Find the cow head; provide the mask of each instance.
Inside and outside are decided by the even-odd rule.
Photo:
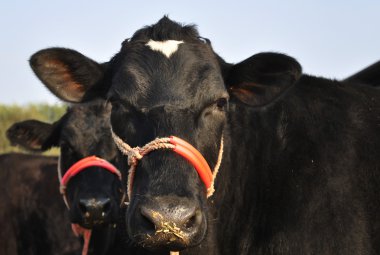
[[[94,155],[114,163],[118,152],[112,140],[110,131],[109,118],[111,107],[106,101],[101,99],[82,104],[71,105],[65,114],[60,120],[53,124],[44,123],[36,120],[29,120],[16,123],[7,131],[7,135],[11,142],[33,151],[44,151],[52,147],[60,147],[61,150],[59,164],[61,170],[60,177],[64,175],[68,169],[83,158]],[[121,183],[118,176],[98,166],[89,165],[86,169],[73,177],[68,183],[65,191],[70,213],[70,221],[88,229],[113,229],[115,224],[119,219],[119,215],[121,195]],[[42,51],[35,54],[31,59],[32,68],[48,88],[54,91],[62,84],[58,76],[68,80],[66,72],[55,61],[57,57],[56,51]],[[67,101],[75,101],[68,94],[67,97],[59,97]],[[84,81],[80,80],[81,84],[85,84],[89,80]],[[101,64],[96,67],[102,69]],[[96,68],[91,70],[93,73]]]
[[[97,96],[103,96],[112,103],[111,124],[113,132],[125,143],[133,147],[141,147],[158,137],[176,136],[187,141],[201,153],[213,170],[217,162],[223,136],[229,135],[227,130],[228,124],[229,102],[240,103],[255,107],[260,107],[268,104],[278,97],[299,79],[301,72],[301,68],[297,61],[285,55],[272,53],[257,54],[238,64],[234,65],[225,63],[213,50],[208,40],[199,37],[198,33],[193,26],[183,26],[165,17],[156,24],[137,31],[132,38],[124,42],[121,49],[108,64],[103,76],[98,74],[98,70],[92,70],[92,62],[82,65],[88,59],[78,53],[68,61],[62,57],[67,79],[62,79],[58,93],[78,102],[92,99]],[[126,217],[128,233],[133,240],[143,246],[152,249],[179,250],[199,244],[206,235],[208,216],[208,206],[205,186],[191,164],[182,157],[170,150],[154,150],[138,161],[134,175],[129,206]],[[91,79],[98,76],[102,77],[100,82],[96,80],[90,82],[85,86],[77,86],[79,79]],[[123,155],[119,166],[125,171],[124,176],[128,175],[128,159]],[[74,55],[71,50],[59,49],[69,55]],[[222,173],[231,169],[221,169]]]
[[[97,101],[86,104],[74,106],[69,108],[64,116],[57,122],[53,124],[44,123],[36,120],[30,120],[19,122],[14,124],[8,129],[7,134],[9,139],[13,144],[17,144],[27,149],[35,151],[43,151],[48,149],[53,146],[58,146],[61,150],[59,163],[62,176],[73,165],[80,160],[92,155],[96,155],[110,161],[114,161],[117,152],[110,135],[108,120],[110,112],[110,108],[100,101]],[[120,182],[117,176],[108,171],[103,170],[99,167],[94,167],[78,174],[69,181],[66,190],[71,219],[72,223],[78,223],[87,228],[91,228],[98,225],[109,223],[114,223],[118,215]]]

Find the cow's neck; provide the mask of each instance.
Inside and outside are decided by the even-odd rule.
[[[249,252],[250,246],[254,245],[255,235],[259,233],[260,225],[264,219],[265,215],[263,215],[265,203],[266,193],[270,192],[271,178],[268,172],[262,171],[266,166],[272,157],[271,153],[269,149],[276,142],[276,123],[267,123],[268,118],[275,121],[279,118],[272,118],[262,117],[279,111],[257,111],[236,105],[231,105],[231,115],[229,116],[228,137],[225,148],[224,161],[217,180],[217,186],[214,198],[214,208],[217,213],[217,221],[218,225],[216,230],[219,249],[221,254],[245,254]]]

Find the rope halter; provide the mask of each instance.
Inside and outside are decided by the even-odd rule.
[[[215,179],[221,164],[223,152],[223,135],[221,139],[217,162],[212,172],[207,162],[200,152],[187,142],[180,138],[173,136],[161,138],[157,138],[142,147],[132,147],[126,143],[118,136],[114,132],[111,127],[111,131],[114,141],[121,152],[128,157],[128,164],[130,167],[128,175],[127,188],[127,194],[130,202],[131,199],[132,187],[136,168],[139,160],[152,151],[160,149],[171,150],[175,152],[184,158],[194,167],[203,183],[205,184],[207,191],[207,197],[212,196],[215,190],[214,187],[214,181]]]

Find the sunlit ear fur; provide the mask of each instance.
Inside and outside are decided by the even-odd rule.
[[[17,145],[27,150],[34,151],[44,151],[54,146],[58,146],[59,142],[60,127],[59,122],[53,124],[45,123],[40,121],[34,120],[28,120],[24,121],[15,123],[6,131],[6,135],[12,145]]]
[[[225,76],[225,82],[232,98],[235,98],[239,101],[252,106],[262,106],[271,102],[281,95],[284,91],[294,84],[300,77],[302,73],[302,69],[299,63],[293,58],[283,54],[273,53],[259,53],[235,65],[229,67],[227,73]]]
[[[30,59],[30,65],[36,75],[52,93],[62,100],[69,102],[81,102],[85,94],[101,80],[103,76],[103,65],[100,64],[88,58],[76,51],[64,48],[49,48],[36,52]]]

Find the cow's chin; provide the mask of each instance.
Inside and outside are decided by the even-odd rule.
[[[116,233],[116,225],[114,224],[106,224],[108,225],[98,226],[93,228],[91,238],[89,244],[88,250],[88,254],[86,255],[97,254],[107,254],[111,246],[114,242]]]

